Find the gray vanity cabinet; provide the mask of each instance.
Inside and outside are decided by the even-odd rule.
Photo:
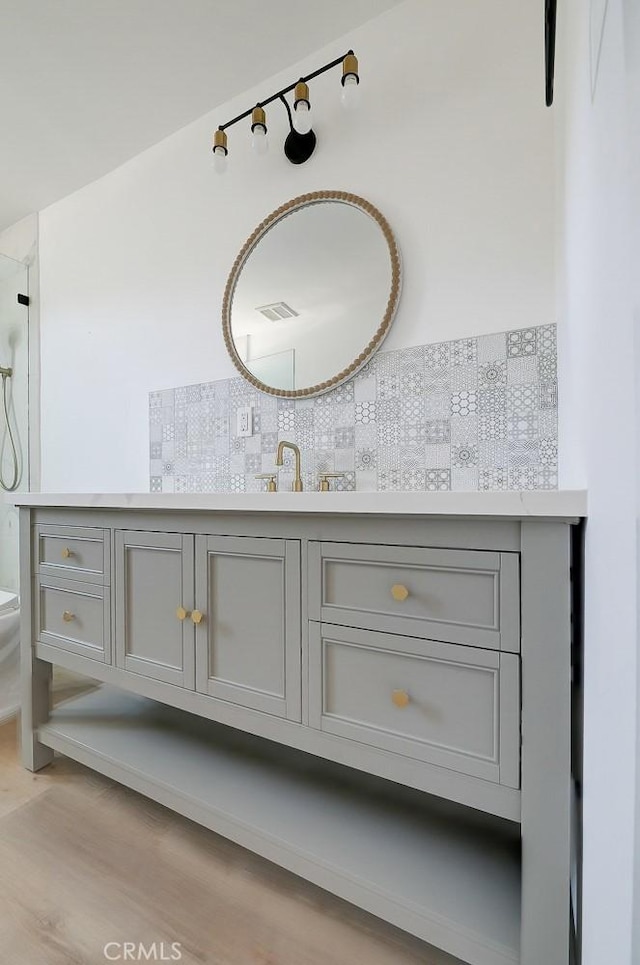
[[[301,720],[301,687],[300,545],[299,541],[268,538],[197,536],[196,541],[196,601],[202,616],[196,630],[196,688],[199,692],[247,707],[297,721]]]
[[[280,498],[264,496],[265,511],[207,508],[209,497],[186,497],[183,509],[174,508],[173,497],[136,510],[127,495],[104,507],[24,506],[21,510],[22,744],[25,766],[38,771],[58,751],[96,769],[473,965],[570,965],[571,657],[580,647],[579,620],[571,617],[580,593],[581,536],[558,493],[537,493],[549,515],[529,518],[524,494],[422,494],[424,513],[404,516],[390,511],[382,493],[360,495],[380,503],[380,513],[325,512],[332,494],[291,494],[292,503],[317,497],[318,513],[273,511]],[[101,680],[103,687],[50,710],[52,664]],[[437,511],[446,495],[483,510],[474,517]],[[497,495],[512,506],[509,517],[494,516]],[[359,494],[335,493],[337,507]]]
[[[116,667],[188,689],[194,689],[195,659],[195,626],[188,616],[193,607],[193,535],[117,530],[115,534],[115,613]]]

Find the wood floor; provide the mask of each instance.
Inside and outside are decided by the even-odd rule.
[[[412,965],[458,965],[457,961],[158,805],[62,757],[36,776],[22,769],[17,760],[15,723],[0,728],[0,961],[16,965],[101,965],[109,960],[103,952],[108,942],[156,944],[156,960],[170,960],[172,942],[180,942],[181,962],[187,965]],[[64,697],[74,688],[63,680]],[[109,945],[113,957],[120,949]]]

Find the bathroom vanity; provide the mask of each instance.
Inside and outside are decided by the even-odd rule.
[[[572,614],[579,581],[585,494],[565,492],[497,493],[302,493],[190,495],[21,496],[23,763],[36,771],[60,751],[473,965],[568,965],[570,934],[570,794],[572,646]],[[51,670],[56,664],[104,682],[100,689],[50,709]]]

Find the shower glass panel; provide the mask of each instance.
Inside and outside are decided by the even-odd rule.
[[[6,396],[10,427],[15,445],[17,464],[17,488],[26,491],[29,487],[28,441],[29,437],[29,342],[28,307],[18,302],[18,295],[28,296],[28,267],[0,253],[0,369],[11,369],[11,376],[0,379],[0,588],[18,591],[18,527],[17,512],[8,502],[3,486],[12,486],[15,477],[13,449],[4,410],[3,384],[6,389]]]

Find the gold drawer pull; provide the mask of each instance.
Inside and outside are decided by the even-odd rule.
[[[69,611],[64,611],[63,614],[63,620],[66,622],[70,622],[74,620],[75,618],[75,614]]]
[[[179,621],[184,621],[189,614],[187,610],[183,606],[179,606],[176,610],[176,616]]]
[[[203,619],[203,615],[202,612],[198,610],[194,610],[191,614],[191,618],[194,624],[199,625]]]
[[[61,554],[64,559],[68,559],[74,555],[71,549],[67,547],[66,547],[62,550],[62,554]]]
[[[397,708],[404,709],[409,705],[410,701],[410,697],[408,693],[404,690],[394,690],[392,693],[392,701]]]
[[[409,595],[409,591],[404,585],[396,584],[391,587],[391,594],[394,600],[401,602],[405,601]]]

